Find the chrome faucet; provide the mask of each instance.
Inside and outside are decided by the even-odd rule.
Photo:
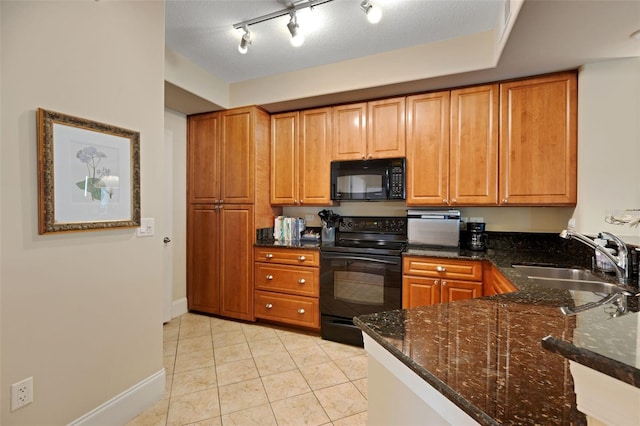
[[[626,245],[619,237],[607,232],[601,232],[599,235],[600,238],[611,240],[617,245],[617,256],[614,256],[593,240],[581,234],[576,232],[572,229],[561,230],[560,237],[567,239],[575,239],[599,252],[610,260],[615,267],[616,275],[620,283],[627,284],[631,275],[631,269],[628,263],[628,250]]]

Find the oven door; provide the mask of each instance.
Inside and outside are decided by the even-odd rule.
[[[320,310],[321,314],[351,319],[356,316],[378,312],[401,309],[402,266],[401,257],[380,255],[326,252],[322,250],[321,254],[320,279]]]

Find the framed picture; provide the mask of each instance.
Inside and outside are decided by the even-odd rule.
[[[139,132],[42,109],[37,110],[38,142],[38,164],[39,234],[58,232],[80,231],[140,226],[140,149]]]

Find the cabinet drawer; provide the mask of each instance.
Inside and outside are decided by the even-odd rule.
[[[255,263],[255,289],[262,290],[284,292],[292,294],[296,294],[304,296],[319,297],[318,274],[318,269],[314,267],[302,267],[260,263]]]
[[[310,328],[319,329],[320,323],[319,304],[318,299],[299,296],[281,294],[262,291],[256,291],[255,296],[255,314],[256,318],[271,320]]]
[[[417,257],[405,256],[403,259],[403,274],[407,274],[417,276],[422,276],[438,278],[459,279],[474,281],[482,281],[482,262],[423,257]]]
[[[306,250],[282,248],[260,247],[255,247],[255,261],[262,262],[283,264],[305,266],[319,266],[319,250]]]

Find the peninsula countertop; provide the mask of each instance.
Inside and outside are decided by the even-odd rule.
[[[575,264],[575,258],[564,257],[562,247],[556,254],[546,250],[490,250],[485,253],[456,250],[442,251],[410,246],[404,255],[483,260],[490,262],[518,288],[516,292],[462,301],[380,313],[356,317],[354,321],[364,332],[446,397],[481,424],[586,424],[585,416],[577,410],[572,378],[568,368],[567,357],[634,386],[640,385],[640,366],[637,362],[638,301],[636,297],[628,297],[629,313],[614,317],[614,307],[607,305],[572,316],[564,316],[558,308],[596,301],[602,297],[589,292],[576,292],[538,287],[510,265],[517,263]],[[613,279],[603,275],[604,281]]]

